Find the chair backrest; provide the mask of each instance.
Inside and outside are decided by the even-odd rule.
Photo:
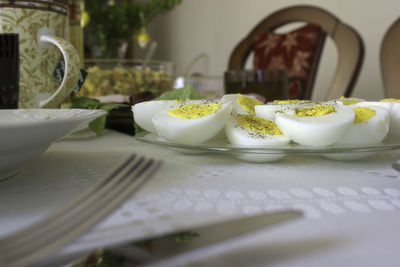
[[[333,15],[325,10],[317,7],[301,5],[302,6],[295,6],[279,10],[268,16],[252,29],[249,33],[234,49],[229,58],[228,69],[243,69],[246,63],[247,58],[253,50],[255,37],[264,32],[271,32],[277,28],[286,24],[294,22],[305,22],[314,24],[319,26],[325,34],[331,37],[337,47],[338,55],[338,61],[334,77],[330,85],[326,99],[335,99],[342,96],[349,97],[351,94],[360,72],[364,56],[364,44],[359,34],[351,27],[343,23]],[[313,81],[318,68],[318,60],[314,60],[315,66],[312,66],[313,75],[312,80],[309,84],[309,87],[313,86]],[[311,98],[312,88],[305,88],[306,93],[303,98]],[[317,54],[316,57],[319,58],[321,54]],[[323,40],[321,40],[321,45],[323,44]]]
[[[393,22],[392,24],[386,32],[382,41],[380,51],[380,57],[381,71],[383,82],[385,97],[396,98],[400,98],[400,18]]]
[[[326,35],[319,26],[309,23],[304,26],[283,34],[279,34],[271,32],[262,33],[257,36],[254,42],[253,55],[253,69],[283,69],[287,70],[291,77],[297,77],[289,83],[288,99],[308,99],[310,98],[323,48],[326,37]],[[301,88],[299,88],[299,82],[301,82]]]

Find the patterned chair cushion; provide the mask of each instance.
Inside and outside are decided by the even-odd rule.
[[[253,69],[266,69],[270,68],[287,69],[292,77],[295,76],[299,77],[302,81],[305,89],[307,86],[309,76],[313,70],[314,55],[319,48],[318,45],[318,37],[324,34],[320,27],[313,24],[307,24],[307,25],[285,34],[268,33],[263,33],[256,36],[254,44],[254,52]],[[294,98],[298,97],[299,93],[298,83],[292,82],[289,89],[289,97]]]

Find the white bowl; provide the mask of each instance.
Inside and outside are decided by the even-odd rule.
[[[86,125],[91,121],[105,114],[105,112],[101,110],[71,109],[22,109],[4,110],[0,110],[0,180],[10,177],[18,173],[27,162],[35,158],[48,149],[53,142]]]

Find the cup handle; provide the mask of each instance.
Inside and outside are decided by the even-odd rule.
[[[297,99],[302,95],[303,95],[304,90],[304,86],[303,82],[301,78],[296,76],[293,76],[289,78],[289,82],[291,83],[292,81],[296,82],[298,87],[298,91],[296,95],[293,96],[293,99]],[[289,98],[291,97],[289,94]]]
[[[55,36],[43,35],[39,37],[39,42],[47,42],[53,44],[61,51],[65,64],[64,76],[62,81],[59,87],[54,94],[44,100],[39,100],[37,104],[39,108],[56,108],[70,95],[78,81],[79,77],[80,65],[81,67],[80,59],[76,50],[70,43],[63,39]]]

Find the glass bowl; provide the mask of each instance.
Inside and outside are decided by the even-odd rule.
[[[143,61],[137,60],[115,59],[95,59],[91,60],[85,60],[85,69],[88,73],[85,81],[81,89],[77,94],[79,96],[86,96],[91,97],[112,95],[121,94],[119,95],[132,96],[143,95],[147,98],[156,97],[165,92],[173,89],[174,73],[174,65],[172,62],[160,61],[151,61],[145,64]]]

